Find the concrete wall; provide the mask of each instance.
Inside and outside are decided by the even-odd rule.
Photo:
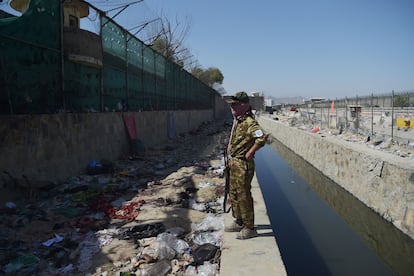
[[[195,110],[191,111],[166,111],[123,113],[100,113],[37,115],[0,116],[0,193],[4,196],[12,186],[27,186],[24,176],[35,186],[41,186],[47,182],[63,180],[70,176],[82,173],[91,160],[101,161],[101,159],[114,160],[127,157],[130,153],[129,137],[123,119],[123,114],[134,116],[138,138],[148,147],[162,144],[182,133],[186,133],[197,128],[202,123],[214,120],[214,110]],[[10,179],[4,172],[8,173],[19,182],[11,183]]]
[[[222,118],[227,116],[230,111],[230,109],[229,104],[225,101],[223,99],[221,96],[222,95],[216,95],[214,98],[214,108],[215,112],[214,117],[217,118]]]
[[[282,123],[263,116],[258,119],[262,127],[277,139],[328,177],[348,191],[366,205],[394,224],[401,231],[414,238],[414,159],[403,158],[369,148],[365,145],[344,141],[334,137],[324,137],[318,134],[308,132],[288,126]]]

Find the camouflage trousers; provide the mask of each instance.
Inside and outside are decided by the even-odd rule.
[[[242,221],[245,226],[249,228],[254,228],[254,215],[253,200],[251,192],[251,182],[254,175],[255,167],[254,161],[248,161],[236,158],[232,158],[230,162],[230,184],[229,195],[231,200],[232,210],[232,216],[237,220]]]

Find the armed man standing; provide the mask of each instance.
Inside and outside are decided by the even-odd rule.
[[[266,136],[253,115],[251,106],[249,103],[249,98],[246,92],[238,92],[228,100],[234,118],[227,151],[229,160],[230,178],[230,185],[229,194],[231,199],[232,215],[235,219],[231,225],[225,228],[225,232],[238,232],[237,239],[247,239],[255,237],[258,235],[254,225],[254,213],[253,200],[251,192],[251,184],[255,170],[254,156],[256,151],[264,145],[266,141]]]

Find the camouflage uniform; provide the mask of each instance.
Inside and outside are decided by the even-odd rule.
[[[247,161],[245,155],[254,144],[258,144],[261,148],[265,143],[266,138],[259,125],[252,115],[251,116],[245,115],[234,121],[228,151],[230,158],[230,187],[229,194],[231,199],[232,211],[232,215],[237,221],[241,221],[247,228],[254,228],[254,216],[253,199],[251,193],[251,183],[255,170],[255,165],[254,160]]]

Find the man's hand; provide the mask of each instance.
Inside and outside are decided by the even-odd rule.
[[[248,150],[249,151],[245,154],[245,158],[248,162],[249,161],[254,159],[255,152],[261,147],[259,145],[255,144]]]

